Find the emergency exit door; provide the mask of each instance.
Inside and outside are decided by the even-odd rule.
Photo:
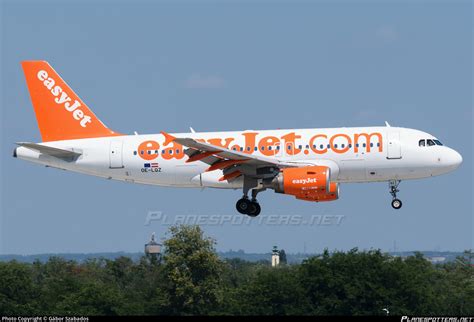
[[[387,143],[387,159],[401,159],[402,155],[401,154],[400,133],[398,132],[388,132]]]
[[[110,146],[110,168],[115,169],[119,168],[123,168],[123,142],[121,141],[111,141]]]

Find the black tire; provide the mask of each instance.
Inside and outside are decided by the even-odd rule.
[[[252,202],[251,201],[250,206],[248,209],[247,215],[251,217],[256,217],[260,214],[261,210],[260,204],[256,202]]]
[[[391,204],[393,208],[398,210],[399,209],[402,207],[402,201],[398,199],[393,199],[391,203]]]
[[[241,198],[243,199],[238,200],[236,204],[236,208],[239,213],[244,214],[248,214],[249,209],[251,206],[251,201],[245,198]]]

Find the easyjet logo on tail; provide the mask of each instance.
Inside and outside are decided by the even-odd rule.
[[[71,117],[78,121],[81,126],[85,128],[87,124],[91,123],[91,116],[85,115],[82,109],[80,109],[81,105],[79,101],[74,99],[74,102],[72,102],[73,99],[58,85],[56,85],[56,81],[48,75],[48,73],[44,70],[40,70],[37,74],[38,79],[42,82],[44,86],[48,89],[55,98],[54,101],[59,105],[63,105],[64,109],[71,113]]]

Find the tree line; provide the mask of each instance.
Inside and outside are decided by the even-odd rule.
[[[80,263],[55,257],[44,263],[37,261],[31,264],[13,261],[0,263],[0,315],[260,315],[384,315],[388,313],[395,315],[474,315],[474,271],[469,256],[461,257],[455,262],[434,266],[419,254],[405,258],[393,257],[378,250],[360,251],[356,249],[346,252],[325,252],[319,256],[311,257],[297,265],[281,265],[274,269],[266,262],[249,262],[238,259],[221,260],[216,253],[214,239],[205,236],[199,226],[176,226],[170,228],[169,237],[164,243],[165,252],[162,259],[151,256],[143,256],[138,262],[124,256],[114,260],[102,259],[91,259]]]

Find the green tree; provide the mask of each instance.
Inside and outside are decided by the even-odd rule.
[[[456,261],[437,266],[437,277],[435,285],[438,298],[442,301],[442,306],[439,307],[439,314],[451,315],[468,316],[474,315],[474,268],[472,265],[472,251],[466,251],[463,256],[458,257]]]
[[[66,294],[64,299],[56,306],[55,310],[63,315],[117,315],[121,312],[121,308],[123,305],[123,293],[120,292],[117,286],[105,283],[99,280],[100,281],[89,281],[83,284],[80,289],[70,294]],[[126,314],[126,312],[122,312],[122,314]]]
[[[280,261],[281,264],[286,265],[287,263],[287,258],[286,253],[284,249],[283,249],[279,251]]]
[[[34,268],[34,273],[33,277],[41,295],[38,299],[40,310],[38,313],[43,314],[57,314],[59,315],[63,313],[63,307],[60,303],[68,296],[80,290],[82,282],[82,277],[83,269],[77,265],[77,263],[73,261],[68,261],[58,257],[52,257],[45,263],[35,262],[33,266]]]
[[[203,232],[199,226],[174,226],[170,228],[171,237],[164,242],[165,252],[163,259],[164,261],[164,273],[166,277],[166,286],[169,296],[171,307],[171,314],[188,314],[193,315],[208,314],[217,309],[218,304],[221,299],[220,294],[220,289],[222,284],[221,275],[223,268],[223,263],[218,257],[214,249],[215,242],[212,238],[204,237]]]
[[[286,267],[272,268],[268,267],[261,267],[253,274],[252,278],[240,286],[238,290],[233,295],[238,299],[237,304],[232,309],[231,314],[244,315],[306,315],[310,310],[310,303],[305,296],[304,291],[299,282],[296,270],[296,267]]]
[[[388,308],[392,315],[474,315],[474,269],[472,265],[472,252],[468,251],[454,262],[434,266],[419,253],[407,258],[393,257],[378,251],[361,252],[356,249],[346,252],[325,252],[319,256],[310,258],[299,265],[283,265],[278,268],[271,268],[269,261],[251,262],[238,259],[220,260],[216,254],[213,240],[205,236],[198,226],[177,226],[170,229],[171,236],[165,243],[164,262],[152,261],[144,256],[135,262],[125,256],[114,260],[94,259],[79,263],[54,257],[44,263],[37,261],[32,264],[9,262],[0,262],[0,313],[8,315],[203,315],[211,314],[234,315],[385,315],[384,308]]]
[[[437,288],[440,283],[440,278],[446,280],[439,273],[434,266],[419,254],[404,259],[391,257],[378,251],[359,252],[356,248],[346,253],[336,252],[330,255],[326,250],[320,257],[312,258],[304,262],[300,268],[300,281],[304,287],[314,309],[312,314],[321,315],[333,314],[354,315],[384,315],[382,308],[388,308],[392,315],[432,315],[441,314],[448,311]]]
[[[8,263],[0,263],[0,310],[1,314],[14,316],[17,315],[31,315],[39,309],[36,304],[36,300],[38,291],[33,282],[31,265],[11,261]]]

